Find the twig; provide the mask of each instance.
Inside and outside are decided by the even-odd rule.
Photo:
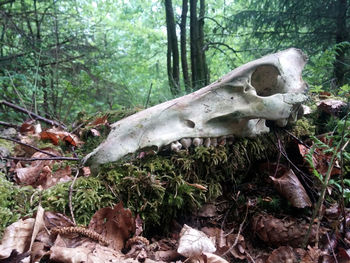
[[[79,174],[80,167],[78,167],[77,170],[76,174],[72,182],[72,183],[69,188],[69,206],[72,219],[72,220],[75,226],[76,224],[72,203],[72,194],[74,185],[77,178]]]
[[[0,135],[0,139],[8,140],[25,146],[35,149],[35,150],[43,153],[53,157],[60,157],[56,155],[49,152],[44,151],[36,147],[22,142],[14,139],[1,136]]]
[[[64,129],[68,128],[65,125],[53,120],[48,119],[41,116],[19,106],[14,104],[7,101],[2,100],[0,103],[4,105],[15,109],[22,112],[26,113],[31,117],[37,119],[41,121],[49,124],[53,126],[58,126]]]
[[[18,129],[21,127],[18,125],[9,123],[1,121],[0,120],[0,125],[8,127],[12,127],[13,128]]]
[[[240,234],[242,230],[244,224],[246,220],[248,214],[249,204],[249,199],[248,202],[246,206],[246,210],[244,218],[239,227],[239,229],[236,237],[234,242],[231,246],[226,252],[221,255],[223,257],[224,257],[237,245]]]
[[[332,253],[332,257],[333,255],[334,261],[336,263],[338,263],[337,258],[336,256],[332,245],[331,244],[330,246]],[[331,243],[328,233],[326,233],[327,239],[329,243],[330,244]]]
[[[288,130],[284,129],[283,128],[284,133],[285,131],[286,133],[297,141],[299,141],[297,142],[303,145],[309,149],[312,147],[309,146],[300,139],[290,132]]]
[[[25,161],[30,161],[47,160],[61,160],[76,161],[80,161],[80,158],[70,157],[56,157],[38,158],[32,158],[14,157],[2,157],[0,158],[12,160]]]

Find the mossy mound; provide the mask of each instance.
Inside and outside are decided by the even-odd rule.
[[[290,136],[282,130],[276,129],[276,131],[253,138],[237,138],[232,145],[213,147],[199,147],[181,151],[177,153],[165,152],[139,159],[109,163],[101,166],[97,173],[87,177],[79,177],[74,186],[72,203],[77,223],[85,225],[89,223],[91,217],[99,209],[123,201],[125,207],[130,208],[135,215],[140,214],[144,221],[146,232],[161,228],[166,231],[172,220],[192,213],[204,203],[226,194],[227,189],[233,191],[235,185],[246,182],[250,168],[256,169],[256,162],[275,159],[278,152],[278,141],[289,141]],[[29,187],[19,187],[7,181],[2,174],[1,207],[7,211],[0,211],[0,216],[3,228],[23,216],[32,214],[40,201],[44,209],[63,213],[69,216],[69,188],[71,182],[61,183],[46,190],[40,190]]]

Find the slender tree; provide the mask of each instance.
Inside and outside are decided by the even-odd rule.
[[[180,24],[180,40],[181,60],[183,76],[185,87],[186,92],[189,93],[191,92],[191,81],[189,75],[188,65],[187,60],[187,22],[188,4],[188,0],[183,0],[182,3],[181,23]]]
[[[173,9],[172,2],[171,0],[165,0],[166,23],[167,27],[167,67],[168,77],[171,93],[176,96],[180,93],[180,85],[179,81],[180,77],[179,66],[179,55],[177,38],[176,31],[176,27]]]
[[[192,82],[193,89],[196,90],[208,84],[209,82],[207,71],[206,61],[205,57],[204,38],[204,22],[205,4],[205,0],[200,0],[200,15],[198,18],[197,11],[197,0],[190,0],[190,34],[191,60]]]

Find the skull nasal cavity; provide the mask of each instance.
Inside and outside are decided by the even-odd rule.
[[[185,125],[190,128],[194,128],[195,127],[195,123],[193,121],[189,120],[185,120]]]
[[[278,86],[278,76],[280,75],[279,71],[275,66],[269,65],[263,65],[256,68],[251,77],[251,82],[252,86],[256,89],[257,95],[262,96],[269,96],[278,92],[279,87]]]

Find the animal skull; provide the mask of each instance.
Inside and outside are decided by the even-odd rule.
[[[307,86],[300,75],[308,57],[300,50],[291,48],[274,54],[268,55],[237,68],[215,82],[197,91],[179,98],[168,101],[134,114],[113,124],[112,129],[106,140],[83,160],[95,165],[115,161],[129,154],[147,148],[151,148],[157,151],[162,147],[176,141],[172,146],[176,149],[182,148],[176,142],[183,138],[193,138],[193,144],[206,142],[202,138],[214,137],[217,144],[217,137],[233,135],[238,136],[253,136],[269,131],[265,124],[265,120],[275,121],[280,126],[285,126],[290,119],[295,120],[297,114],[307,97],[303,93]]]

